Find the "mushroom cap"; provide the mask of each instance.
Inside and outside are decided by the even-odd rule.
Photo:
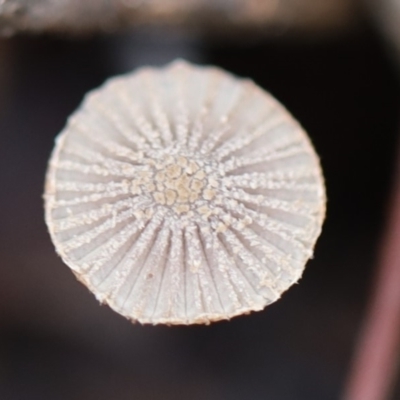
[[[160,68],[144,68],[121,77],[112,78],[101,87],[87,94],[80,108],[70,117],[66,126],[58,137],[49,163],[45,191],[46,222],[57,251],[63,260],[98,299],[132,321],[155,324],[182,324],[207,323],[262,309],[279,298],[291,285],[299,280],[320,233],[325,213],[325,189],[318,158],[305,132],[286,110],[269,94],[249,80],[238,78],[217,68],[193,66],[181,60]]]

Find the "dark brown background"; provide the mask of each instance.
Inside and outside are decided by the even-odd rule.
[[[190,35],[154,29],[143,29],[132,34],[75,39],[41,37],[0,40],[0,399],[9,400],[126,400],[224,399],[235,400],[338,400],[343,386],[372,281],[388,204],[399,128],[400,93],[397,72],[387,49],[375,30],[367,25],[362,29],[339,37],[304,43],[291,40],[235,41],[202,41]],[[313,259],[309,264],[302,280],[279,301],[262,312],[205,327],[157,327],[133,325],[104,306],[100,306],[56,255],[47,233],[43,218],[42,193],[46,165],[56,134],[62,129],[67,117],[79,104],[85,92],[99,85],[108,77],[145,64],[164,64],[177,56],[184,57],[191,61],[217,65],[239,75],[250,77],[284,103],[308,131],[320,155],[325,174],[329,199],[327,220]]]

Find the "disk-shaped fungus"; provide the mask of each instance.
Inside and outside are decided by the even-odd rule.
[[[66,127],[58,138],[49,166],[45,194],[47,224],[58,253],[76,275],[99,299],[127,318],[144,323],[186,324],[211,322],[262,309],[279,298],[281,294],[300,278],[321,229],[325,211],[325,191],[318,159],[307,136],[300,126],[276,100],[249,80],[239,79],[219,69],[193,66],[179,60],[161,69],[145,68],[128,75],[111,79],[103,87],[88,94],[81,107],[70,118]]]

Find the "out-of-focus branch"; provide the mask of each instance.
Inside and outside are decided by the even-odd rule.
[[[397,170],[395,175],[393,200],[386,233],[382,245],[382,251],[372,299],[368,313],[362,329],[347,387],[343,400],[388,400],[392,387],[400,354],[400,151],[398,151]]]
[[[400,63],[400,0],[368,0],[373,17],[377,20],[382,31],[388,38],[397,54],[397,59]]]
[[[143,24],[156,24],[181,25],[192,28],[203,28],[203,31],[216,31],[223,32],[230,28],[280,32],[284,29],[307,31],[339,30],[350,25],[357,19],[357,6],[358,0],[198,0],[33,0],[0,0],[0,34],[9,35],[20,32],[58,32],[81,33],[94,31],[111,30]]]

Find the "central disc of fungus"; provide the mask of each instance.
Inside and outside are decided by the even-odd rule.
[[[215,163],[209,161],[205,159],[196,159],[193,155],[177,156],[172,156],[175,152],[172,148],[167,151],[160,155],[146,158],[143,162],[154,167],[149,171],[143,171],[141,175],[131,183],[131,190],[132,194],[137,195],[146,193],[151,197],[154,202],[152,208],[158,205],[165,205],[169,215],[178,214],[174,217],[182,221],[182,214],[187,214],[186,218],[192,219],[197,215],[208,215],[206,204],[215,198],[221,181],[221,175],[216,167]]]
[[[325,191],[318,159],[305,132],[277,101],[250,81],[239,79],[216,68],[196,67],[180,61],[161,69],[145,68],[127,76],[113,78],[101,88],[90,93],[59,136],[49,164],[45,191],[46,221],[58,253],[75,274],[100,300],[134,322],[173,324],[207,323],[262,309],[279,298],[281,294],[300,278],[320,232],[325,212]]]

